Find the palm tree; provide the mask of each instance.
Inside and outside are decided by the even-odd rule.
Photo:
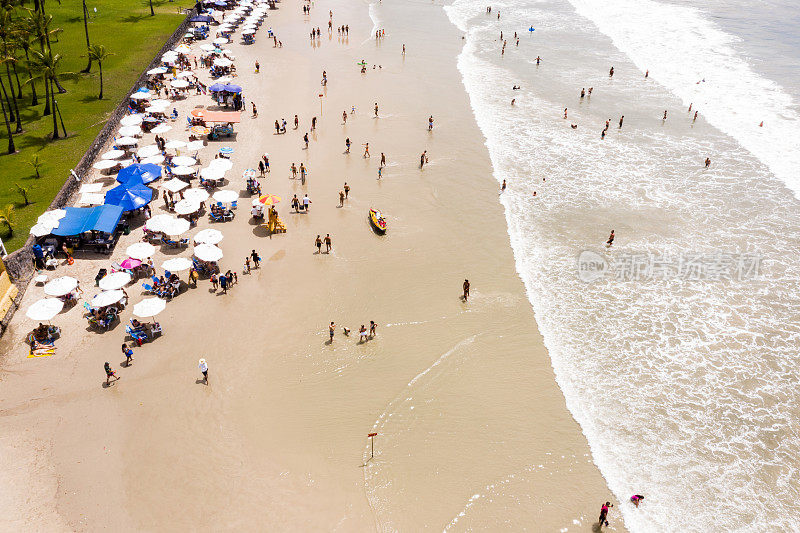
[[[74,73],[70,72],[59,72],[61,58],[63,57],[59,54],[47,53],[50,51],[42,52],[32,50],[34,67],[37,74],[34,79],[41,78],[44,82],[47,89],[49,89],[49,95],[51,99],[53,118],[53,139],[59,138],[55,96],[55,88],[53,84],[57,84],[59,78],[72,78],[78,76]]]
[[[83,20],[84,24],[85,36],[87,48],[87,53],[91,54],[90,53],[91,48],[88,29],[88,10],[86,4],[86,0],[82,0]],[[80,72],[85,73],[89,73],[91,69],[92,63],[92,59],[90,54],[88,63],[85,69]]]
[[[15,185],[17,191],[23,198],[24,205],[26,206],[30,205],[29,197],[28,196],[31,190],[31,187],[24,187],[17,183]]]
[[[13,237],[13,229],[16,225],[16,221],[15,206],[11,204],[6,204],[0,211],[0,224],[5,225],[8,230],[8,236],[9,238]]]
[[[152,0],[149,0],[150,12],[151,10],[151,16],[154,16],[155,14],[154,12]]]
[[[96,61],[99,67],[100,89],[98,99],[103,99],[103,77],[102,62],[112,55],[114,55],[106,50],[104,45],[90,45],[89,52],[89,57],[90,61]]]
[[[25,54],[26,64],[28,72],[28,80],[26,83],[30,84],[32,95],[31,106],[38,106],[38,96],[37,96],[35,83],[29,80],[34,76],[30,68],[30,60],[29,51],[32,44],[37,38],[35,34],[29,19],[23,19],[20,26],[19,39],[20,46],[23,50]]]
[[[12,154],[16,152],[13,138],[13,134],[11,130],[11,127],[8,115],[6,111],[4,102],[0,98],[0,108],[2,108],[3,115],[5,124],[7,129],[8,141],[8,154]]]
[[[40,169],[42,168],[43,164],[40,158],[39,154],[33,154],[30,161],[29,160],[29,165],[34,169],[36,178],[39,179],[40,177]]]

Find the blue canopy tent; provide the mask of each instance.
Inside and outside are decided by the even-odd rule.
[[[162,168],[158,165],[152,164],[145,164],[137,163],[128,166],[119,171],[115,180],[121,183],[125,183],[132,179],[138,180],[136,182],[147,184],[161,177]]]
[[[146,205],[152,200],[154,190],[144,185],[139,179],[133,178],[120,185],[108,191],[105,195],[105,199],[106,205],[112,205],[121,207],[126,212],[135,210]]]
[[[60,221],[59,226],[52,231],[52,235],[63,236],[72,236],[91,231],[97,231],[107,233],[113,233],[116,229],[123,212],[122,207],[114,205],[104,205],[96,207],[84,208],[67,207],[65,216]]]

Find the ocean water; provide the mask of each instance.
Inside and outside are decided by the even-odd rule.
[[[485,137],[497,181],[507,180],[510,188],[501,196],[516,261],[568,406],[588,438],[594,460],[619,500],[626,525],[633,531],[796,531],[799,519],[800,395],[798,391],[800,332],[800,201],[800,114],[799,109],[800,9],[784,0],[743,4],[719,0],[506,0],[500,3],[471,0],[457,0],[444,9],[466,38],[458,64],[477,121]],[[603,272],[579,276],[578,258],[585,250]],[[639,509],[626,502],[634,492],[647,496]],[[602,246],[612,228],[617,232],[613,249]],[[581,88],[591,88],[592,96],[580,99]],[[611,120],[607,137],[600,138],[606,120]],[[501,55],[500,31],[508,44]]]

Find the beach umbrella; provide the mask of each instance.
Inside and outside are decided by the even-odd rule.
[[[138,139],[131,137],[122,137],[115,140],[114,144],[118,146],[132,146],[138,144]]]
[[[229,40],[221,37],[216,39],[212,40],[213,44],[220,45],[229,43]]]
[[[130,180],[108,191],[105,195],[105,203],[109,205],[118,205],[126,212],[135,210],[146,205],[152,200],[153,190],[135,179]]]
[[[194,251],[194,255],[199,259],[203,261],[215,262],[220,260],[223,256],[223,253],[221,249],[214,245],[208,244],[200,244],[195,246]]]
[[[225,146],[219,149],[219,153],[223,155],[230,155],[234,153],[234,149],[233,148],[228,146]]]
[[[213,197],[216,201],[226,203],[232,202],[238,200],[239,196],[238,192],[231,190],[219,190],[214,193]]]
[[[210,129],[206,127],[202,126],[193,126],[190,130],[190,131],[193,135],[198,136],[207,135],[210,131]]]
[[[133,100],[147,100],[151,98],[151,97],[148,93],[140,92],[136,92],[132,94],[131,94],[129,98]]]
[[[183,79],[177,79],[171,82],[171,87],[181,89],[189,87],[189,82]]]
[[[118,132],[120,135],[133,137],[141,135],[142,132],[140,126],[125,126],[120,128]]]
[[[195,152],[198,151],[204,147],[204,144],[202,140],[194,140],[196,141],[191,141],[186,144],[186,150]]]
[[[157,67],[147,71],[148,76],[149,75],[153,75],[164,74],[169,70],[165,67]]]
[[[163,122],[161,121],[163,120],[153,116],[146,116],[143,120],[144,122],[153,123],[158,123]]]
[[[172,127],[166,124],[161,124],[158,126],[154,127],[151,131],[151,133],[158,134],[160,135],[169,131],[173,128]]]
[[[66,210],[62,209],[56,209],[47,211],[38,217],[37,222],[41,223],[46,222],[52,222],[57,226],[57,222],[66,216]]]
[[[42,237],[48,235],[57,227],[58,223],[57,221],[49,221],[47,222],[42,222],[38,223],[31,227],[30,234],[36,237]]]
[[[124,150],[112,149],[103,154],[101,158],[105,160],[114,160],[119,158],[125,155]]]
[[[221,168],[217,167],[205,167],[200,170],[200,177],[211,180],[216,180],[224,178],[225,171]]]
[[[184,257],[177,257],[168,260],[162,263],[162,268],[171,272],[178,272],[190,269],[193,265],[191,259]]]
[[[178,166],[192,166],[196,164],[196,160],[194,158],[187,156],[180,156],[172,158],[172,163]]]
[[[179,72],[176,74],[176,78],[181,78],[190,77],[194,75],[193,71],[189,70]]]
[[[216,47],[214,45],[210,44],[204,44],[200,46],[200,49],[204,51],[209,52],[213,51]]]
[[[225,89],[225,84],[221,83],[215,83],[208,87],[208,90],[212,92],[217,92],[224,91]]]
[[[212,168],[218,168],[224,171],[230,170],[232,168],[233,164],[229,159],[223,158],[212,159],[208,166]]]
[[[137,155],[141,158],[145,158],[155,156],[161,154],[161,151],[157,145],[151,144],[152,145],[143,146],[137,150]]]
[[[185,166],[179,166],[172,169],[172,174],[179,176],[187,176],[194,175],[197,171],[191,167]]]
[[[170,236],[177,236],[182,234],[189,230],[190,224],[188,220],[176,218],[172,218],[169,222],[164,224],[163,228],[163,232]]]
[[[74,290],[78,285],[78,280],[69,276],[62,276],[47,283],[44,287],[45,294],[52,296],[63,296]]]
[[[184,199],[177,202],[174,209],[177,214],[182,215],[186,215],[191,214],[197,212],[200,208],[200,203],[189,199],[184,198]]]
[[[102,184],[98,183],[88,183],[82,185],[79,190],[80,193],[95,193],[100,192],[102,188]]]
[[[161,154],[158,154],[153,156],[147,157],[141,160],[141,164],[156,165],[161,165],[165,160],[165,156]]]
[[[144,242],[137,242],[127,247],[126,252],[128,256],[139,260],[143,260],[153,256],[155,252],[155,248],[152,244]],[[149,226],[149,222],[156,218],[154,217],[148,221],[148,228]],[[168,215],[163,215],[168,217]]]
[[[242,31],[242,35],[251,35],[256,33],[255,29],[244,29],[246,30]]]
[[[171,220],[175,220],[173,216],[166,214],[159,214],[153,216],[148,220],[146,222],[146,228],[151,231],[158,231],[162,232],[165,225],[169,224]],[[148,255],[145,257],[150,257],[152,253]],[[140,258],[142,258],[138,256],[131,256]]]
[[[129,257],[121,262],[120,266],[125,269],[133,269],[138,267],[142,264],[141,260]]]
[[[141,318],[150,318],[156,316],[166,308],[166,301],[160,298],[154,297],[152,298],[146,298],[134,305],[133,310],[133,314]]]
[[[191,112],[190,110],[190,115],[195,118],[203,118],[205,113],[205,110],[201,108],[194,108]]]
[[[120,124],[123,126],[127,126],[140,125],[142,122],[142,115],[127,115],[120,120]]]
[[[192,188],[187,190],[183,192],[184,199],[189,199],[196,202],[203,202],[209,198],[209,193],[204,189],[196,188]]]
[[[131,275],[127,272],[121,271],[113,272],[103,277],[99,282],[99,288],[105,291],[120,289],[130,283],[131,279]]]
[[[169,105],[154,105],[154,104],[145,108],[145,112],[155,114],[165,113],[168,106]]]
[[[223,234],[218,230],[211,228],[207,228],[197,233],[194,237],[194,242],[198,244],[208,244],[215,245],[220,242],[223,238]]]
[[[96,308],[109,306],[120,301],[124,296],[124,292],[121,290],[112,290],[108,291],[104,291],[94,296],[89,305]]]
[[[46,298],[38,301],[33,304],[27,309],[26,314],[27,317],[33,320],[44,321],[49,321],[59,313],[63,308],[64,302],[57,298]]]
[[[259,197],[258,202],[267,205],[273,205],[282,201],[282,198],[276,195],[271,194],[267,194]]]
[[[100,170],[104,170],[112,168],[118,165],[119,163],[115,161],[108,159],[102,159],[93,164],[93,168]]]
[[[241,86],[230,84],[226,84],[225,87],[225,91],[233,93],[240,93],[243,91],[242,90]]]
[[[214,60],[213,65],[219,67],[228,67],[232,66],[233,62],[229,59],[222,57]]]
[[[167,181],[162,184],[162,188],[171,192],[175,193],[189,186],[189,184],[184,181],[177,178],[174,178],[168,181]]]
[[[117,175],[116,180],[121,183],[126,183],[132,180],[137,180],[143,184],[151,183],[161,177],[161,172],[162,170],[160,166],[153,164],[136,163],[128,166],[121,169]]]
[[[103,205],[105,202],[104,195],[99,193],[82,193],[77,202],[77,203],[85,205]]]
[[[181,140],[170,140],[165,144],[165,148],[170,149],[178,149],[184,147],[186,144],[186,142]]]
[[[187,54],[191,52],[191,48],[185,44],[183,43],[179,45],[174,49],[175,52],[180,53]]]

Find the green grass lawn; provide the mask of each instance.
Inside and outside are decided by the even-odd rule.
[[[30,88],[23,85],[23,99],[18,102],[25,132],[15,138],[17,153],[11,155],[5,154],[8,142],[5,126],[0,121],[0,206],[15,204],[16,225],[10,237],[5,227],[0,233],[8,252],[21,247],[27,238],[29,230],[40,214],[44,212],[69,175],[69,170],[75,166],[105,123],[108,116],[184,17],[178,10],[194,6],[193,0],[177,0],[173,2],[153,0],[156,16],[150,16],[149,2],[138,0],[87,0],[90,15],[89,32],[91,43],[105,46],[114,55],[103,62],[104,100],[98,100],[99,80],[97,65],[93,65],[91,73],[81,74],[78,79],[61,81],[68,92],[57,97],[69,138],[52,141],[52,116],[42,116],[44,105],[44,86],[37,84],[40,105],[32,108]],[[46,2],[47,13],[53,16],[52,28],[64,28],[52,43],[53,51],[63,56],[61,71],[79,73],[88,62],[80,0],[63,0],[61,5],[54,1]],[[30,163],[33,154],[38,154],[43,163],[38,180]],[[25,206],[16,184],[29,188],[30,205]],[[27,78],[23,65],[19,63],[18,71],[22,82]]]

